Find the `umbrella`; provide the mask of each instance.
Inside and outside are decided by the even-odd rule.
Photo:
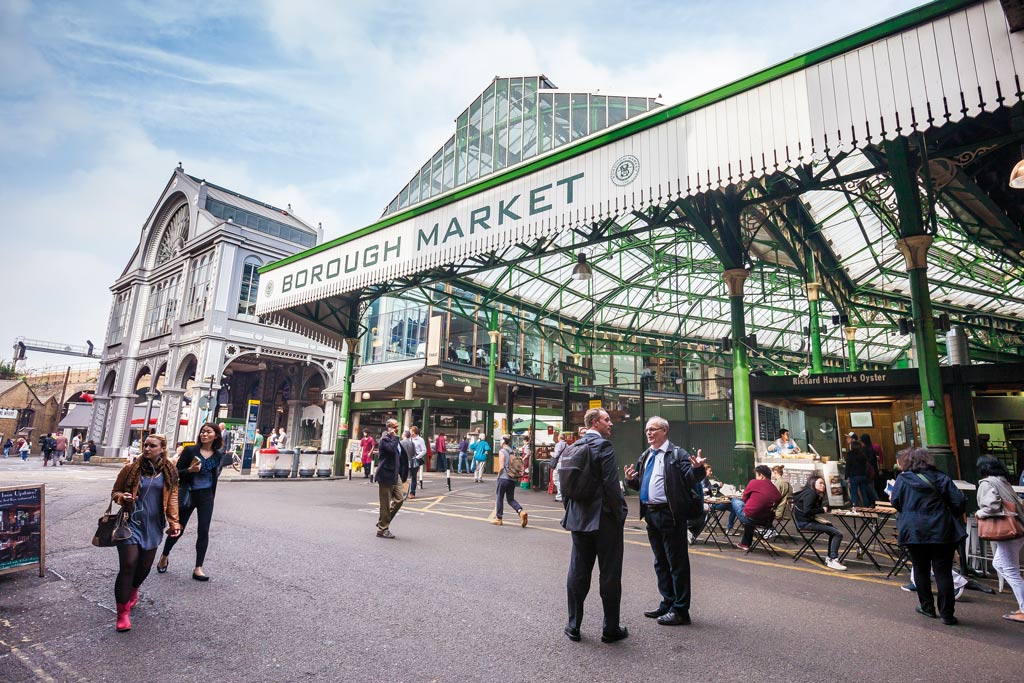
[[[522,432],[530,430],[530,422],[526,420],[522,420],[513,424],[512,431],[517,432]],[[548,424],[538,420],[532,423],[534,431],[547,431],[549,426]]]

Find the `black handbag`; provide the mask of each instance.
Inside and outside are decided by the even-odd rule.
[[[92,540],[93,545],[99,547],[113,547],[119,541],[128,540],[131,536],[131,531],[128,525],[129,513],[122,508],[116,513],[111,512],[113,501],[109,501],[107,511],[99,518],[96,532]]]

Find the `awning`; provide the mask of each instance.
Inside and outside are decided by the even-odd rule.
[[[58,428],[63,429],[88,428],[91,424],[93,409],[93,403],[71,403],[67,415],[59,421]]]
[[[351,389],[354,392],[360,392],[381,391],[389,388],[415,374],[425,368],[425,359],[420,358],[408,361],[402,361],[363,366],[357,369]],[[343,391],[343,382],[338,382],[326,388],[323,393],[327,395],[340,395]]]
[[[143,427],[146,421],[146,415],[149,408],[146,402],[134,405],[132,413],[132,417],[130,421],[131,428],[139,429]],[[149,416],[149,427],[151,428],[156,426],[158,422],[160,407],[159,400],[153,404],[152,410]],[[179,425],[187,425],[189,421],[185,418],[180,418]]]

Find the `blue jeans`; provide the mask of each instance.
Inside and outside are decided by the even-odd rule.
[[[465,461],[465,472],[469,474],[472,470],[472,461],[467,452],[461,451],[463,452],[459,452],[458,457],[457,472],[460,473],[463,471],[463,464]]]
[[[410,468],[409,471],[410,488],[409,491],[410,495],[414,495],[416,491],[418,475],[420,468],[416,467],[417,468]]]
[[[839,551],[843,536],[842,532],[837,529],[833,526],[816,522],[806,523],[797,522],[796,525],[801,530],[813,532],[820,532],[829,535],[829,547],[827,557],[831,559],[837,559],[839,555]]]
[[[874,505],[875,499],[872,485],[870,479],[866,476],[853,476],[849,478],[851,500],[854,506],[861,507],[870,507]]]
[[[730,510],[727,526],[727,530],[731,530],[735,523],[738,516],[742,515],[744,508],[744,503],[742,498],[736,497],[737,498],[732,498],[730,503],[718,503],[713,506],[715,510]]]

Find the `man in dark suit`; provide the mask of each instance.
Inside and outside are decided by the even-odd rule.
[[[607,412],[601,409],[591,409],[584,415],[585,434],[581,437],[589,452],[591,473],[600,474],[601,484],[598,495],[592,500],[578,501],[565,497],[565,513],[561,525],[571,533],[573,544],[567,580],[568,607],[569,619],[563,633],[571,640],[579,642],[584,603],[590,588],[592,571],[596,560],[599,566],[599,583],[604,615],[602,642],[611,643],[628,637],[628,630],[619,624],[624,537],[623,530],[628,511],[620,485],[613,446],[609,440],[612,430],[611,420]]]
[[[625,469],[626,485],[640,492],[640,517],[646,519],[649,542],[654,553],[658,589],[663,599],[657,608],[644,613],[646,617],[656,618],[659,625],[689,625],[691,621],[689,613],[691,598],[687,534],[687,502],[690,492],[706,475],[700,449],[695,457],[668,441],[668,422],[660,417],[652,417],[646,424],[646,435],[650,447],[643,452],[635,465],[627,465]]]
[[[409,473],[409,464],[401,449],[397,435],[398,421],[390,418],[386,425],[386,433],[380,438],[378,465],[374,476],[379,488],[379,501],[380,511],[377,526],[377,537],[392,539],[396,537],[389,530],[390,523],[404,502],[405,496],[405,486]]]

